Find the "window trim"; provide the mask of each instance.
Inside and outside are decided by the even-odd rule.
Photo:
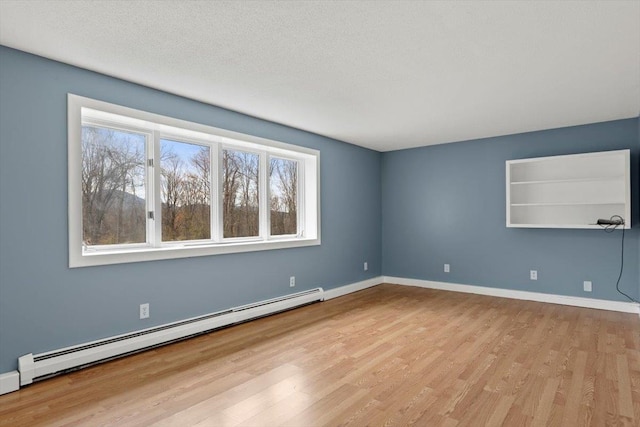
[[[134,109],[88,98],[68,93],[68,198],[69,268],[246,252],[321,245],[320,197],[320,152],[317,150]],[[159,139],[173,139],[209,146],[213,172],[215,160],[221,162],[220,152],[224,148],[260,153],[261,175],[268,179],[267,167],[271,156],[298,161],[298,234],[270,236],[269,207],[269,186],[265,178],[259,181],[261,199],[267,200],[259,206],[267,206],[266,211],[260,213],[260,236],[245,238],[222,238],[223,230],[213,224],[222,220],[219,171],[211,174],[211,211],[212,229],[211,240],[173,241],[162,241],[160,173],[154,173],[153,168],[146,166],[147,187],[147,207],[153,199],[155,219],[147,221],[147,242],[128,245],[113,245],[92,246],[90,250],[83,250],[82,205],[82,143],[83,108],[91,117],[89,122],[148,135],[146,142],[147,158],[152,159],[156,168],[160,166]],[[302,223],[306,230],[300,230]]]

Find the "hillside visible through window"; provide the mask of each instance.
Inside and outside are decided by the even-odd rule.
[[[160,141],[161,151],[161,188],[162,210],[162,241],[198,240],[211,238],[211,173],[210,148],[206,146],[163,139]]]
[[[141,134],[106,128],[90,126],[82,126],[82,195],[83,239],[84,245],[98,245],[144,243],[146,239],[146,222],[145,149],[146,137]]]

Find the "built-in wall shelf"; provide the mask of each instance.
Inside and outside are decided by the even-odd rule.
[[[545,184],[568,183],[585,182],[589,182],[611,180],[616,181],[614,180],[624,179],[624,175],[620,176],[598,177],[570,179],[542,180],[534,181],[517,181],[509,183],[512,185],[526,185]]]
[[[613,151],[513,160],[506,161],[506,227],[547,228],[602,228],[595,223],[599,219],[609,219],[616,214],[625,219],[625,228],[631,228],[630,165],[630,150]]]

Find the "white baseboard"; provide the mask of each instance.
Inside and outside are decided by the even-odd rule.
[[[324,299],[326,300],[331,299],[345,295],[355,292],[378,285],[383,283],[383,276],[378,276],[373,278],[343,286],[336,288],[324,290]]]
[[[0,374],[0,395],[8,393],[19,390],[19,375],[18,371],[11,371],[6,373]]]
[[[373,278],[324,291],[324,300],[332,299],[385,283],[402,285],[484,295],[507,298],[550,303],[630,313],[640,313],[640,305],[635,303],[604,300],[524,291],[469,285],[385,276],[378,276]],[[19,390],[20,386],[20,376],[18,370],[0,374],[0,395]]]
[[[217,312],[181,321],[169,323],[129,333],[37,354],[29,353],[18,357],[18,370],[20,374],[20,385],[24,386],[44,377],[107,360],[134,352],[169,343],[203,333],[294,308],[324,299],[323,288],[315,288],[241,306],[233,307]]]
[[[199,332],[226,325],[231,325],[243,320],[254,318],[272,312],[277,312],[292,305],[289,299],[281,303],[275,300],[268,300],[269,304],[251,304],[247,306],[239,307],[210,319],[205,315],[201,321],[184,324],[175,321],[172,328],[163,328],[171,324],[163,325],[138,332],[148,331],[148,334],[137,336],[136,332],[110,338],[122,338],[113,342],[106,340],[97,341],[38,355],[29,354],[19,357],[20,370],[0,374],[0,395],[18,390],[20,386],[31,383],[34,379],[66,370],[73,367],[85,365],[151,346],[157,345]],[[325,291],[319,288],[318,296],[305,291],[303,296],[298,297],[301,303],[316,300],[321,295],[322,300],[331,299],[381,284],[383,276],[380,276]],[[57,356],[44,359],[40,357],[52,353],[62,353]],[[244,314],[260,310],[254,315]],[[88,348],[83,348],[88,344],[97,344]],[[275,305],[284,304],[283,308]]]
[[[396,284],[451,291],[484,295],[557,304],[621,312],[629,313],[640,314],[640,305],[635,303],[605,300],[588,298],[514,290],[452,283],[384,276],[383,279],[384,283]]]

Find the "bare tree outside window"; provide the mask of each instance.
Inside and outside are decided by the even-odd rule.
[[[286,235],[297,234],[297,200],[298,178],[298,162],[296,161],[272,157],[270,161],[269,177],[270,195],[270,225],[271,235]]]
[[[83,241],[86,246],[116,244],[141,243],[146,242],[146,221],[145,150],[146,138],[142,134],[94,126],[82,126],[82,195]]]
[[[259,154],[230,150],[223,150],[222,169],[223,215],[223,234],[225,238],[259,236]]]
[[[211,239],[211,225],[210,221],[211,205],[210,199],[211,195],[210,182],[211,171],[210,156],[210,148],[206,146],[162,139],[160,143],[161,149],[161,187],[162,209],[162,241],[173,241]]]

